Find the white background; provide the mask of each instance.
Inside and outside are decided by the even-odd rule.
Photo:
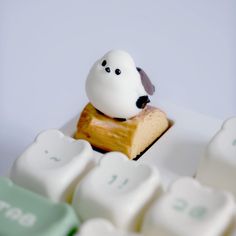
[[[35,137],[38,132],[48,128],[58,128],[80,111],[87,100],[84,89],[84,84],[87,73],[94,61],[113,48],[126,49],[133,57],[137,65],[143,68],[156,86],[157,91],[151,102],[157,106],[159,100],[169,100],[178,105],[215,117],[223,119],[236,114],[236,0],[155,0],[131,1],[125,0],[113,1],[43,0],[0,0],[0,172],[9,167],[11,163]]]

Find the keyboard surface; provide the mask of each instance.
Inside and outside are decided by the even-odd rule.
[[[82,223],[76,222],[79,229],[77,236],[109,235],[132,236],[138,235],[149,236],[193,236],[197,235],[212,236],[235,235],[234,227],[235,217],[234,186],[228,185],[224,188],[212,181],[208,184],[209,177],[202,180],[199,168],[200,163],[205,161],[206,151],[211,139],[221,128],[223,121],[219,120],[178,107],[169,103],[162,102],[159,107],[167,113],[173,125],[136,161],[127,161],[125,156],[119,153],[110,153],[104,154],[93,150],[86,141],[74,141],[73,137],[78,119],[80,114],[64,125],[59,131],[51,130],[41,133],[34,142],[17,160],[9,172],[9,176],[17,186],[13,186],[16,197],[18,193],[18,185],[22,187],[21,193],[26,191],[26,196],[30,195],[29,206],[31,201],[35,201],[30,194],[32,191],[47,198],[50,202],[45,204],[51,207],[57,202],[67,202],[70,213],[55,217],[55,221],[62,221],[65,216],[64,231],[56,225],[52,231],[48,225],[44,226],[50,230],[50,235],[59,235],[59,231],[64,232],[60,235],[73,235],[75,231],[75,218],[71,212],[72,207]],[[15,204],[23,211],[24,205],[21,201],[4,202],[0,191],[0,219],[14,219],[13,224],[22,222],[20,213],[11,212],[11,206]],[[233,126],[232,147],[231,156],[235,155],[236,137],[236,130]],[[10,236],[14,235],[14,229],[9,233],[0,229],[0,236],[2,232]],[[26,236],[35,231],[31,230],[21,233]],[[10,191],[6,181],[2,180],[6,189]],[[42,233],[37,229],[42,236],[46,231]],[[41,155],[46,157],[43,161]],[[197,176],[197,180],[193,179]]]
[[[194,176],[201,158],[204,154],[205,148],[211,139],[220,128],[223,121],[206,116],[202,114],[179,107],[171,103],[162,101],[158,107],[165,111],[168,117],[173,123],[169,130],[153,145],[137,160],[140,162],[148,163],[157,167],[161,173],[163,182],[165,186],[180,176]],[[70,136],[74,134],[76,125],[80,115],[80,114],[65,124],[61,129],[62,132]],[[101,153],[94,151],[94,155],[100,157]]]

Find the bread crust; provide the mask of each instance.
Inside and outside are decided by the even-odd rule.
[[[102,150],[107,151],[119,151],[127,155],[130,159],[134,158],[142,152],[167,130],[169,126],[169,122],[164,112],[156,108],[151,106],[147,106],[135,117],[125,121],[120,121],[106,116],[98,111],[93,107],[91,103],[88,103],[85,107],[81,114],[80,118],[77,125],[77,130],[75,134],[75,139],[84,139],[91,143],[95,147]]]

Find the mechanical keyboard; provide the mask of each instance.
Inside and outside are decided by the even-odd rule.
[[[87,141],[73,139],[79,115],[68,122],[59,130],[46,130],[40,134],[17,160],[13,163],[8,175],[0,178],[0,236],[26,236],[30,235],[39,236],[138,236],[236,236],[236,212],[235,203],[236,189],[234,181],[236,176],[236,118],[231,118],[225,122],[175,106],[167,102],[161,102],[158,106],[166,112],[172,124],[170,128],[135,161],[129,160],[123,153],[113,152],[104,154],[94,150]]]

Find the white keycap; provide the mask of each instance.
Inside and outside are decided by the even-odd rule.
[[[97,218],[89,220],[83,224],[80,230],[79,236],[142,236],[141,234],[137,234],[137,233],[123,231],[114,227],[115,226],[108,221],[108,220],[100,218]]]
[[[142,229],[142,233],[146,236],[220,236],[228,226],[235,211],[235,207],[233,197],[230,193],[214,190],[201,186],[197,181],[189,177],[185,177],[178,180],[172,184],[168,192],[161,197],[156,202],[147,213],[145,217]]]
[[[214,137],[209,144],[207,148],[206,153],[201,162],[197,172],[197,178],[203,183],[208,185],[225,189],[233,193],[236,198],[236,186],[235,182],[236,178],[236,116],[226,121],[223,125],[221,129]]]
[[[64,134],[57,130],[49,130],[40,134],[32,145],[15,161],[10,173],[10,177],[15,183],[40,194],[56,201],[72,201],[72,194],[77,183],[79,181],[86,171],[92,168],[94,164],[92,147],[87,141],[81,140],[76,140],[70,137],[64,136]]]
[[[123,154],[116,152],[112,152],[105,155],[101,160],[100,164],[91,171],[83,180],[79,185],[75,193],[73,201],[73,205],[77,212],[77,213],[83,221],[92,218],[97,218],[101,217],[109,220],[117,227],[124,230],[136,230],[139,226],[142,217],[147,205],[158,191],[160,187],[160,183],[158,171],[154,168],[145,164],[139,164],[138,162],[130,160]]]

